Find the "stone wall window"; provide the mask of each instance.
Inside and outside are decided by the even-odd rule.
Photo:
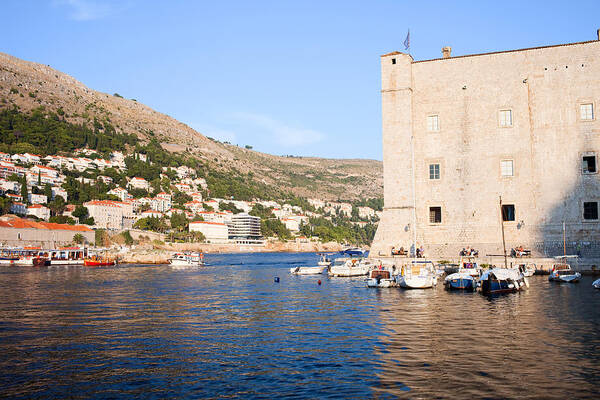
[[[582,173],[585,174],[593,174],[597,172],[596,157],[595,155],[586,155],[582,157]]]
[[[501,176],[504,177],[510,177],[514,176],[513,160],[503,160],[500,162],[501,172]]]
[[[439,131],[439,116],[437,115],[431,115],[427,117],[427,130],[430,132],[435,132]]]
[[[432,180],[439,180],[440,178],[440,164],[430,164],[429,167],[429,179]]]
[[[584,220],[598,220],[598,202],[584,202],[583,205],[583,216]]]
[[[506,204],[502,205],[502,219],[507,222],[516,220],[515,215],[515,206],[511,204]]]
[[[432,224],[440,224],[442,221],[442,216],[441,207],[436,206],[434,207],[429,207],[429,222]]]
[[[581,104],[580,107],[580,119],[583,120],[593,120],[594,118],[594,112],[593,103],[587,103],[585,104]]]
[[[500,127],[512,127],[513,123],[512,114],[512,110],[506,109],[508,110],[500,110],[499,113],[499,123]]]

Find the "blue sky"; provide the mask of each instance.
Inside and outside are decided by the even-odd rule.
[[[5,0],[0,3],[3,31],[0,50],[23,59],[49,65],[71,75],[93,89],[136,99],[191,126],[206,135],[269,153],[342,158],[381,158],[380,54],[402,49],[407,30],[411,29],[411,53],[416,60],[440,57],[440,48],[449,44],[457,55],[593,40],[600,25],[600,1],[400,1],[248,1],[54,0],[40,1]]]

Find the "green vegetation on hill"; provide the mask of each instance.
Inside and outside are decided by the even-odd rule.
[[[62,151],[71,152],[77,148],[86,147],[105,153],[117,150],[124,150],[126,145],[134,145],[138,139],[134,135],[130,135],[118,133],[108,120],[102,121],[94,119],[92,128],[82,125],[78,125],[67,122],[57,113],[46,111],[44,107],[39,107],[29,114],[23,113],[15,108],[0,109],[0,151],[12,153],[30,152],[43,155],[52,154]]]

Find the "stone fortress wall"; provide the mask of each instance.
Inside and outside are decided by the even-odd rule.
[[[500,195],[504,204],[514,206],[514,220],[505,222],[507,248],[523,245],[539,255],[562,255],[564,220],[568,252],[578,251],[582,256],[600,257],[600,224],[598,219],[584,219],[584,203],[600,202],[600,177],[598,173],[600,153],[600,122],[597,117],[600,104],[600,32],[598,40],[554,46],[457,57],[450,57],[450,48],[444,48],[444,58],[415,62],[410,55],[396,52],[381,56],[384,178],[385,208],[371,251],[372,256],[389,255],[392,247],[410,247],[413,241],[413,190],[411,146],[414,150],[417,245],[424,246],[429,256],[456,256],[463,247],[472,246],[484,253],[500,254],[502,250]],[[595,172],[583,173],[583,157],[595,157]],[[593,119],[584,119],[581,106],[593,105]],[[511,164],[513,176],[507,176],[506,167]],[[430,171],[431,165],[438,165],[437,170]],[[437,129],[432,121],[437,116]],[[510,122],[505,111],[510,111]]]

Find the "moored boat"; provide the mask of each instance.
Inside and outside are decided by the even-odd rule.
[[[341,254],[344,254],[351,257],[365,257],[368,251],[362,249],[357,247],[349,247],[345,249],[340,251]]]
[[[362,259],[356,258],[337,258],[333,263],[329,271],[329,275],[335,277],[347,277],[362,276],[367,275],[369,271],[370,265],[362,262],[361,263]]]
[[[549,276],[549,281],[571,283],[575,283],[579,281],[581,277],[580,273],[572,270],[569,264],[558,263],[560,264],[554,264],[553,268]]]
[[[396,281],[400,287],[411,289],[422,289],[434,287],[437,283],[437,277],[436,270],[433,263],[430,261],[411,261],[413,262],[402,267],[401,272],[396,278]]]
[[[366,282],[367,287],[376,288],[386,288],[398,286],[397,285],[393,275],[396,266],[392,266],[380,264],[379,268],[373,269],[369,272],[367,281]]]
[[[518,267],[519,271],[526,277],[530,277],[534,275],[537,269],[535,264],[531,263],[526,263],[522,264],[519,264]]]
[[[481,293],[485,295],[489,295],[516,292],[524,289],[529,286],[528,282],[521,272],[517,269],[511,268],[494,268],[483,272],[480,281]]]
[[[447,276],[444,280],[444,285],[446,289],[450,290],[454,290],[475,291],[477,288],[477,279],[469,273],[465,272],[457,272]]]
[[[94,256],[94,257],[84,259],[83,264],[85,266],[91,266],[95,267],[104,266],[112,266],[116,265],[116,260],[112,259],[104,258],[99,258]]]
[[[313,275],[322,274],[326,268],[326,266],[305,267],[297,266],[298,267],[294,267],[290,268],[290,273],[296,275]]]
[[[595,280],[592,284],[592,286],[596,289],[600,289],[600,279]]]
[[[318,266],[329,267],[331,264],[331,260],[328,256],[332,254],[321,253],[319,254],[320,258],[317,264]]]

